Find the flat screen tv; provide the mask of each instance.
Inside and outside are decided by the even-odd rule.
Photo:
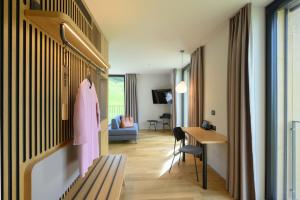
[[[172,94],[172,90],[170,89],[160,89],[158,90],[152,90],[152,95],[153,103],[156,104],[172,104],[172,99],[173,101]]]

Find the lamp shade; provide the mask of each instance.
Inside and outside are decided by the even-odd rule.
[[[187,91],[187,87],[185,82],[183,81],[181,81],[176,87],[175,89],[177,93],[185,93]]]

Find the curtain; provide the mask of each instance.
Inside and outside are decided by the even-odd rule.
[[[172,92],[173,96],[172,109],[172,128],[175,128],[177,124],[177,108],[176,110],[177,105],[176,90],[175,90],[177,83],[177,69],[173,69],[172,72]]]
[[[203,119],[203,106],[204,96],[203,98],[204,92],[204,47],[202,46],[197,49],[192,53],[191,58],[191,62],[189,92],[188,118],[188,123],[189,127],[197,127],[201,126]],[[189,143],[192,144],[196,144],[196,141],[191,136],[189,139]]]
[[[251,16],[251,5],[248,4],[240,10],[234,17],[230,19],[230,27],[228,53],[228,95],[227,105],[228,113],[228,167],[227,188],[234,199],[255,199],[254,176],[253,166],[252,143],[251,121],[250,110],[249,81],[249,62],[248,58],[249,50],[249,35]]]
[[[133,117],[134,121],[134,122],[138,122],[138,114],[137,95],[137,88],[136,90],[137,85],[136,74],[126,74],[125,77],[125,115]]]

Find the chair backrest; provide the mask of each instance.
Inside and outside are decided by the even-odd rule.
[[[176,140],[179,141],[185,138],[185,134],[183,130],[182,131],[181,127],[176,127],[173,129],[173,133]]]
[[[162,113],[164,114],[160,116],[160,119],[170,119],[171,118],[171,114],[169,113]]]

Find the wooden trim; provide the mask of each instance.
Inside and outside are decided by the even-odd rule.
[[[61,41],[61,35],[60,28],[61,24],[65,24],[74,32],[69,31],[70,30],[66,29],[66,36],[71,43],[75,47],[85,54],[89,58],[98,65],[109,69],[109,65],[103,55],[102,56],[99,52],[90,41],[82,32],[68,15],[62,13],[56,12],[45,11],[33,10],[25,10],[25,16],[29,19],[35,23],[44,30],[52,35],[56,40]],[[100,58],[101,62],[94,57],[88,49],[89,48]],[[79,38],[88,46],[86,47],[82,44],[78,38]],[[73,32],[78,36],[78,37],[73,36]],[[104,64],[100,63],[103,62]]]

